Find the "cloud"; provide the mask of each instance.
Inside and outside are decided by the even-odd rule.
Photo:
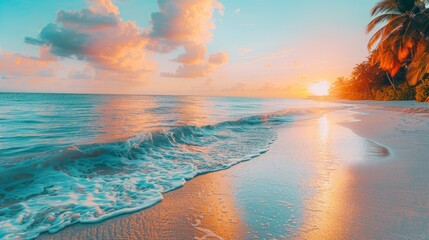
[[[71,70],[68,75],[68,78],[71,79],[82,79],[89,80],[94,78],[94,71],[92,71],[92,69],[88,67],[85,68],[81,70]]]
[[[193,64],[183,64],[178,67],[175,73],[161,73],[161,76],[165,77],[180,78],[193,78],[206,77],[210,75],[215,69],[215,67],[225,64],[229,58],[228,54],[225,52],[218,52],[220,53],[213,54],[209,56],[208,60],[203,59],[199,63]]]
[[[57,61],[58,59],[58,57],[50,52],[50,48],[47,46],[43,45],[39,47],[39,51],[40,57],[38,57],[42,60],[47,61]]]
[[[152,13],[151,17],[152,29],[150,36],[156,39],[164,40],[163,44],[175,45],[177,46],[192,43],[205,43],[211,39],[211,32],[209,32],[215,28],[215,26],[212,20],[213,13],[215,9],[221,11],[222,7],[222,4],[216,0],[159,0],[158,2],[159,12]]]
[[[38,36],[26,37],[24,42],[40,47],[40,57],[35,58],[9,53],[1,56],[0,74],[7,76],[36,74],[43,77],[54,76],[53,66],[55,62],[68,58],[86,62],[91,71],[71,71],[67,77],[71,79],[144,80],[148,74],[154,71],[156,64],[148,58],[148,55],[158,53],[171,53],[178,50],[184,50],[170,61],[180,64],[175,72],[160,74],[165,77],[191,78],[207,77],[221,65],[225,64],[230,59],[227,52],[208,53],[206,45],[211,41],[213,31],[215,27],[213,18],[215,11],[223,15],[223,5],[217,0],[158,0],[159,11],[151,14],[151,29],[144,29],[138,26],[135,22],[122,19],[119,15],[119,8],[110,0],[88,0],[89,6],[79,10],[58,10],[55,22],[49,23],[42,28]],[[28,65],[27,69],[18,69],[18,66]]]
[[[146,59],[146,46],[149,40],[143,37],[143,30],[137,26],[135,22],[129,21],[125,21],[118,16],[119,12],[118,8],[109,0],[91,0],[92,5],[79,11],[72,10],[68,11],[64,10],[60,10],[57,14],[57,18],[56,23],[50,23],[41,30],[38,38],[32,38],[28,37],[24,40],[28,43],[49,47],[50,52],[56,56],[76,59],[86,61],[93,67],[97,69],[117,72],[121,72],[124,79],[139,80],[143,78],[145,73],[152,71],[154,67],[154,63]]]
[[[200,63],[205,60],[206,51],[206,47],[204,45],[200,44],[189,44],[191,45],[186,45],[184,46],[185,52],[181,54],[176,58],[171,61],[173,61],[187,65],[195,65]]]
[[[172,52],[178,48],[183,48],[184,52],[171,61],[182,63],[174,73],[161,73],[161,76],[168,77],[191,78],[195,78],[208,76],[214,70],[216,66],[224,64],[228,59],[228,54],[224,52],[213,54],[206,59],[206,45],[212,38],[212,31],[215,27],[213,20],[213,12],[217,11],[223,15],[223,5],[216,0],[158,0],[159,11],[152,14],[151,17],[152,30],[148,33],[152,41],[148,46],[149,49],[164,53]]]
[[[208,58],[208,62],[213,65],[222,65],[226,63],[228,61],[229,57],[228,53],[226,52],[218,52],[220,53],[213,54]]]
[[[238,7],[235,11],[236,14],[240,13],[241,11],[240,7],[239,9]]]
[[[36,45],[43,45],[46,43],[43,41],[35,38],[29,37],[25,37],[24,40],[25,43]]]
[[[76,30],[69,28],[64,28],[52,23],[50,23],[42,29],[39,35],[40,39],[41,40],[27,37],[26,40],[27,43],[41,43],[38,45],[47,46],[50,48],[51,53],[63,57],[70,57],[74,56],[80,59],[85,59],[85,50],[90,38],[89,34],[77,32]]]
[[[118,19],[115,14],[111,13],[105,14],[98,13],[93,10],[87,8],[79,11],[68,11],[60,10],[57,14],[57,22],[61,23],[65,26],[71,27],[75,27],[79,26],[82,28],[89,28],[87,29],[114,26],[118,23]]]
[[[56,71],[58,66],[50,61],[45,59],[27,56],[16,54],[9,52],[0,53],[0,74],[6,78],[13,78],[18,77],[31,76],[48,77],[53,76]]]
[[[209,75],[212,71],[211,67],[207,64],[191,65],[185,65],[187,64],[179,66],[175,73],[161,73],[162,78],[163,77],[180,78],[192,78],[205,77]]]
[[[107,13],[112,13],[116,15],[119,15],[119,10],[117,6],[113,4],[111,0],[89,0],[89,2],[93,4],[93,7],[91,7],[97,11]]]

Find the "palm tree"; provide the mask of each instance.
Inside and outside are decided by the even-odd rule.
[[[371,14],[375,18],[367,25],[367,32],[370,33],[378,26],[385,23],[381,28],[374,33],[368,44],[368,49],[372,50],[371,59],[372,64],[378,63],[382,69],[387,71],[393,78],[403,66],[407,71],[407,80],[410,85],[416,85],[429,71],[429,56],[428,52],[429,40],[429,9],[426,8],[425,1],[419,0],[382,0],[372,9]]]

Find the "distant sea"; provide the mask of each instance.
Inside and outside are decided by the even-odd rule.
[[[320,104],[312,100],[179,96],[109,95],[60,94],[0,93],[0,239],[34,238],[44,231],[55,232],[74,223],[98,222],[117,215],[147,208],[162,200],[162,194],[180,187],[196,175],[228,168],[240,162],[249,160],[266,152],[276,138],[276,126],[290,124],[311,114],[311,107]],[[337,106],[341,104],[325,103],[326,106]]]

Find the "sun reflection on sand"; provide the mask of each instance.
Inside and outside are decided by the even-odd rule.
[[[347,149],[342,149],[338,153],[338,142],[345,141],[349,142],[348,149],[357,148],[364,151],[361,147],[363,139],[353,135],[349,130],[342,127],[330,120],[331,116],[324,115],[317,120],[314,131],[318,133],[318,147],[319,151],[318,156],[313,162],[316,168],[316,175],[311,184],[316,190],[314,196],[306,202],[306,209],[304,215],[304,224],[300,231],[298,239],[341,239],[341,236],[347,236],[348,227],[353,226],[350,220],[354,212],[353,206],[348,206],[349,192],[350,185],[353,180],[353,176],[349,170],[348,162],[344,160],[342,154],[347,154]],[[347,140],[351,138],[353,141]]]
[[[198,202],[194,208],[195,214],[194,219],[196,220],[195,228],[198,232],[195,234],[198,239],[211,239],[216,236],[222,237],[224,239],[233,239],[238,237],[243,232],[243,227],[240,220],[235,201],[233,197],[234,195],[231,186],[231,175],[226,175],[222,172],[216,172],[218,173],[205,175],[206,181],[211,182],[206,186],[196,186],[201,189],[196,192],[197,197],[201,199],[199,204]],[[205,193],[208,197],[202,197]],[[213,232],[215,236],[212,235]]]
[[[325,116],[327,115],[323,115],[322,117],[318,119],[319,127],[319,138],[321,142],[324,145],[326,145],[327,137],[328,139],[329,127],[329,122],[327,117]]]

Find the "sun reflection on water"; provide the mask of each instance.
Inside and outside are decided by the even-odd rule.
[[[319,139],[322,143],[326,143],[328,138],[329,128],[329,121],[325,114],[322,117],[318,119],[319,127]]]

